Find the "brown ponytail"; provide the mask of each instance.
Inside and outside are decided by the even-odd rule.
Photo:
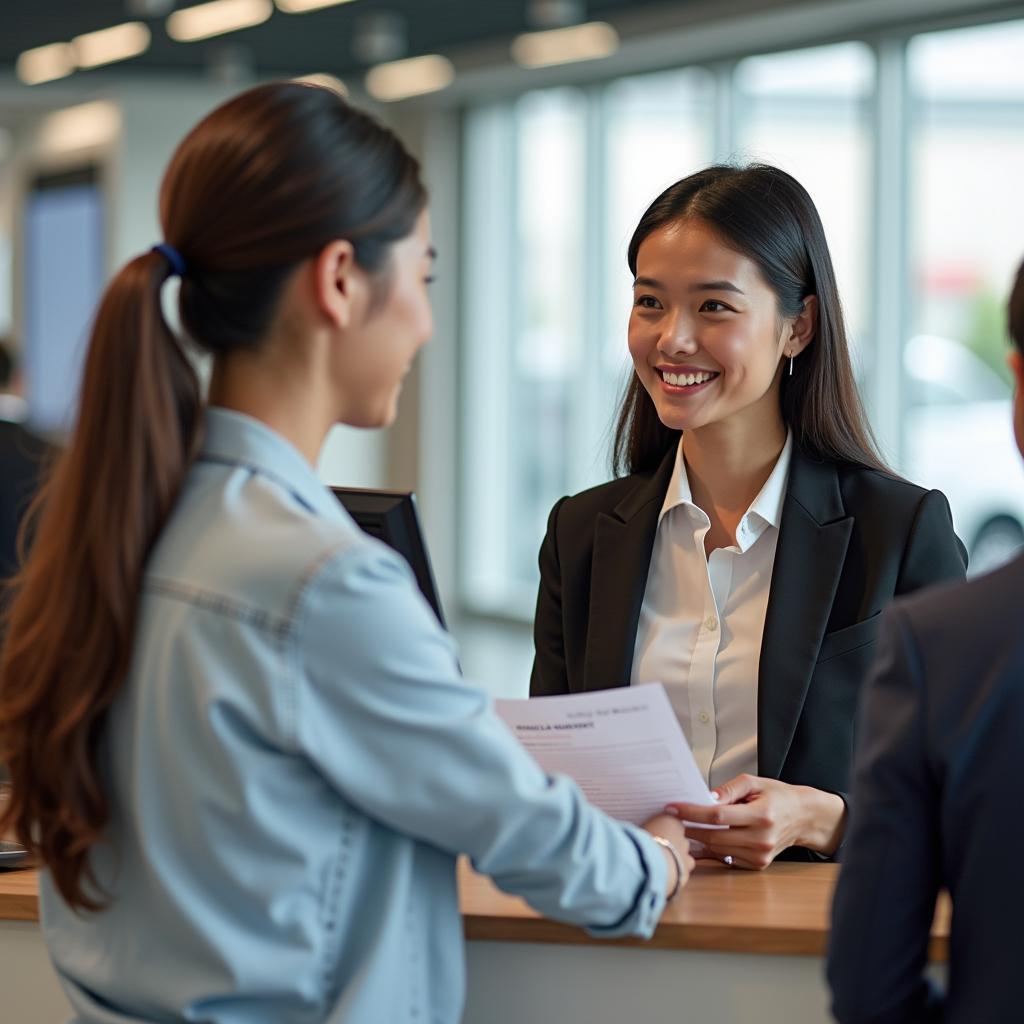
[[[87,858],[110,818],[99,754],[105,716],[129,673],[144,566],[175,502],[199,444],[201,408],[197,375],[160,313],[160,289],[170,270],[164,256],[153,251],[130,262],[110,284],[99,307],[86,360],[79,417],[72,441],[30,512],[31,552],[13,587],[13,597],[0,630],[7,637],[0,658],[0,759],[10,770],[13,797],[0,819],[0,832],[9,829],[47,866],[64,900],[73,908],[100,909],[103,900]],[[329,90],[278,82],[250,90],[214,111],[180,145],[165,176],[159,199],[164,235],[188,265],[178,298],[181,317],[191,339],[213,356],[262,343],[284,281],[297,266],[335,238],[351,240],[360,264],[386,284],[391,244],[410,234],[426,200],[417,165],[392,134]]]
[[[103,717],[128,669],[142,569],[179,491],[196,444],[199,392],[195,373],[162,317],[158,298],[168,267],[162,256],[152,252],[129,263],[110,284],[97,314],[85,365],[78,428],[30,512],[31,558],[13,582],[16,598],[7,616],[5,645],[0,663],[0,755],[11,775],[13,796],[0,822],[0,831],[13,826],[19,839],[52,869],[54,880],[65,899],[92,910],[100,905],[82,889],[87,853],[108,818],[106,794],[97,769],[97,741]]]

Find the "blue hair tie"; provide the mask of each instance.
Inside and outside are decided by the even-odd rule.
[[[172,272],[172,276],[184,277],[186,273],[187,265],[181,253],[171,245],[167,243],[161,243],[153,247],[151,251],[160,253],[166,260],[170,266]]]

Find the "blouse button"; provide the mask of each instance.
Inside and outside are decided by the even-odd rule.
[[[699,713],[699,719],[702,723],[707,724],[710,720],[709,714],[705,711]]]
[[[709,616],[705,621],[704,625],[708,631],[714,631],[718,628],[718,623],[717,619],[713,616]]]

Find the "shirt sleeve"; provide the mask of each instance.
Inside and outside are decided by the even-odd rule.
[[[897,605],[884,618],[875,671],[867,685],[862,703],[851,817],[840,875],[833,902],[833,924],[828,957],[828,978],[833,992],[833,1012],[839,1024],[884,1024],[930,1020],[937,1007],[937,997],[924,976],[930,931],[940,880],[936,785],[927,757],[924,696],[915,644]]]
[[[382,545],[364,544],[329,558],[304,590],[296,618],[293,655],[297,689],[294,742],[344,798],[373,819],[397,831],[450,852],[468,854],[477,870],[492,877],[501,889],[523,897],[541,913],[606,935],[651,935],[663,907],[667,868],[659,848],[643,830],[611,819],[587,803],[571,779],[545,775],[496,714],[487,694],[460,677],[454,644],[415,587],[409,567]]]

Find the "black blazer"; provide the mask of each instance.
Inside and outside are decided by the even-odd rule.
[[[938,1021],[948,1024],[1003,1024],[1024,1019],[1020,989],[1021,924],[1024,919],[1024,886],[1020,882],[1019,857],[1024,845],[1024,817],[1021,813],[1021,775],[1024,768],[1024,558],[961,586],[943,587],[896,604],[884,618],[875,672],[865,689],[856,762],[853,805],[843,866],[835,895],[828,972],[840,1024]],[[948,993],[942,1000],[922,978],[936,895],[945,886],[953,901]]]
[[[794,444],[766,615],[758,676],[758,774],[841,794],[848,790],[857,699],[869,666],[880,613],[893,597],[936,582],[964,578],[967,555],[954,533],[946,497],[874,470],[812,459]],[[540,555],[541,579],[535,623],[535,658],[531,682],[531,696],[598,690],[629,684],[637,630],[659,515],[677,454],[674,446],[655,472],[630,475],[562,500],[552,510]]]

